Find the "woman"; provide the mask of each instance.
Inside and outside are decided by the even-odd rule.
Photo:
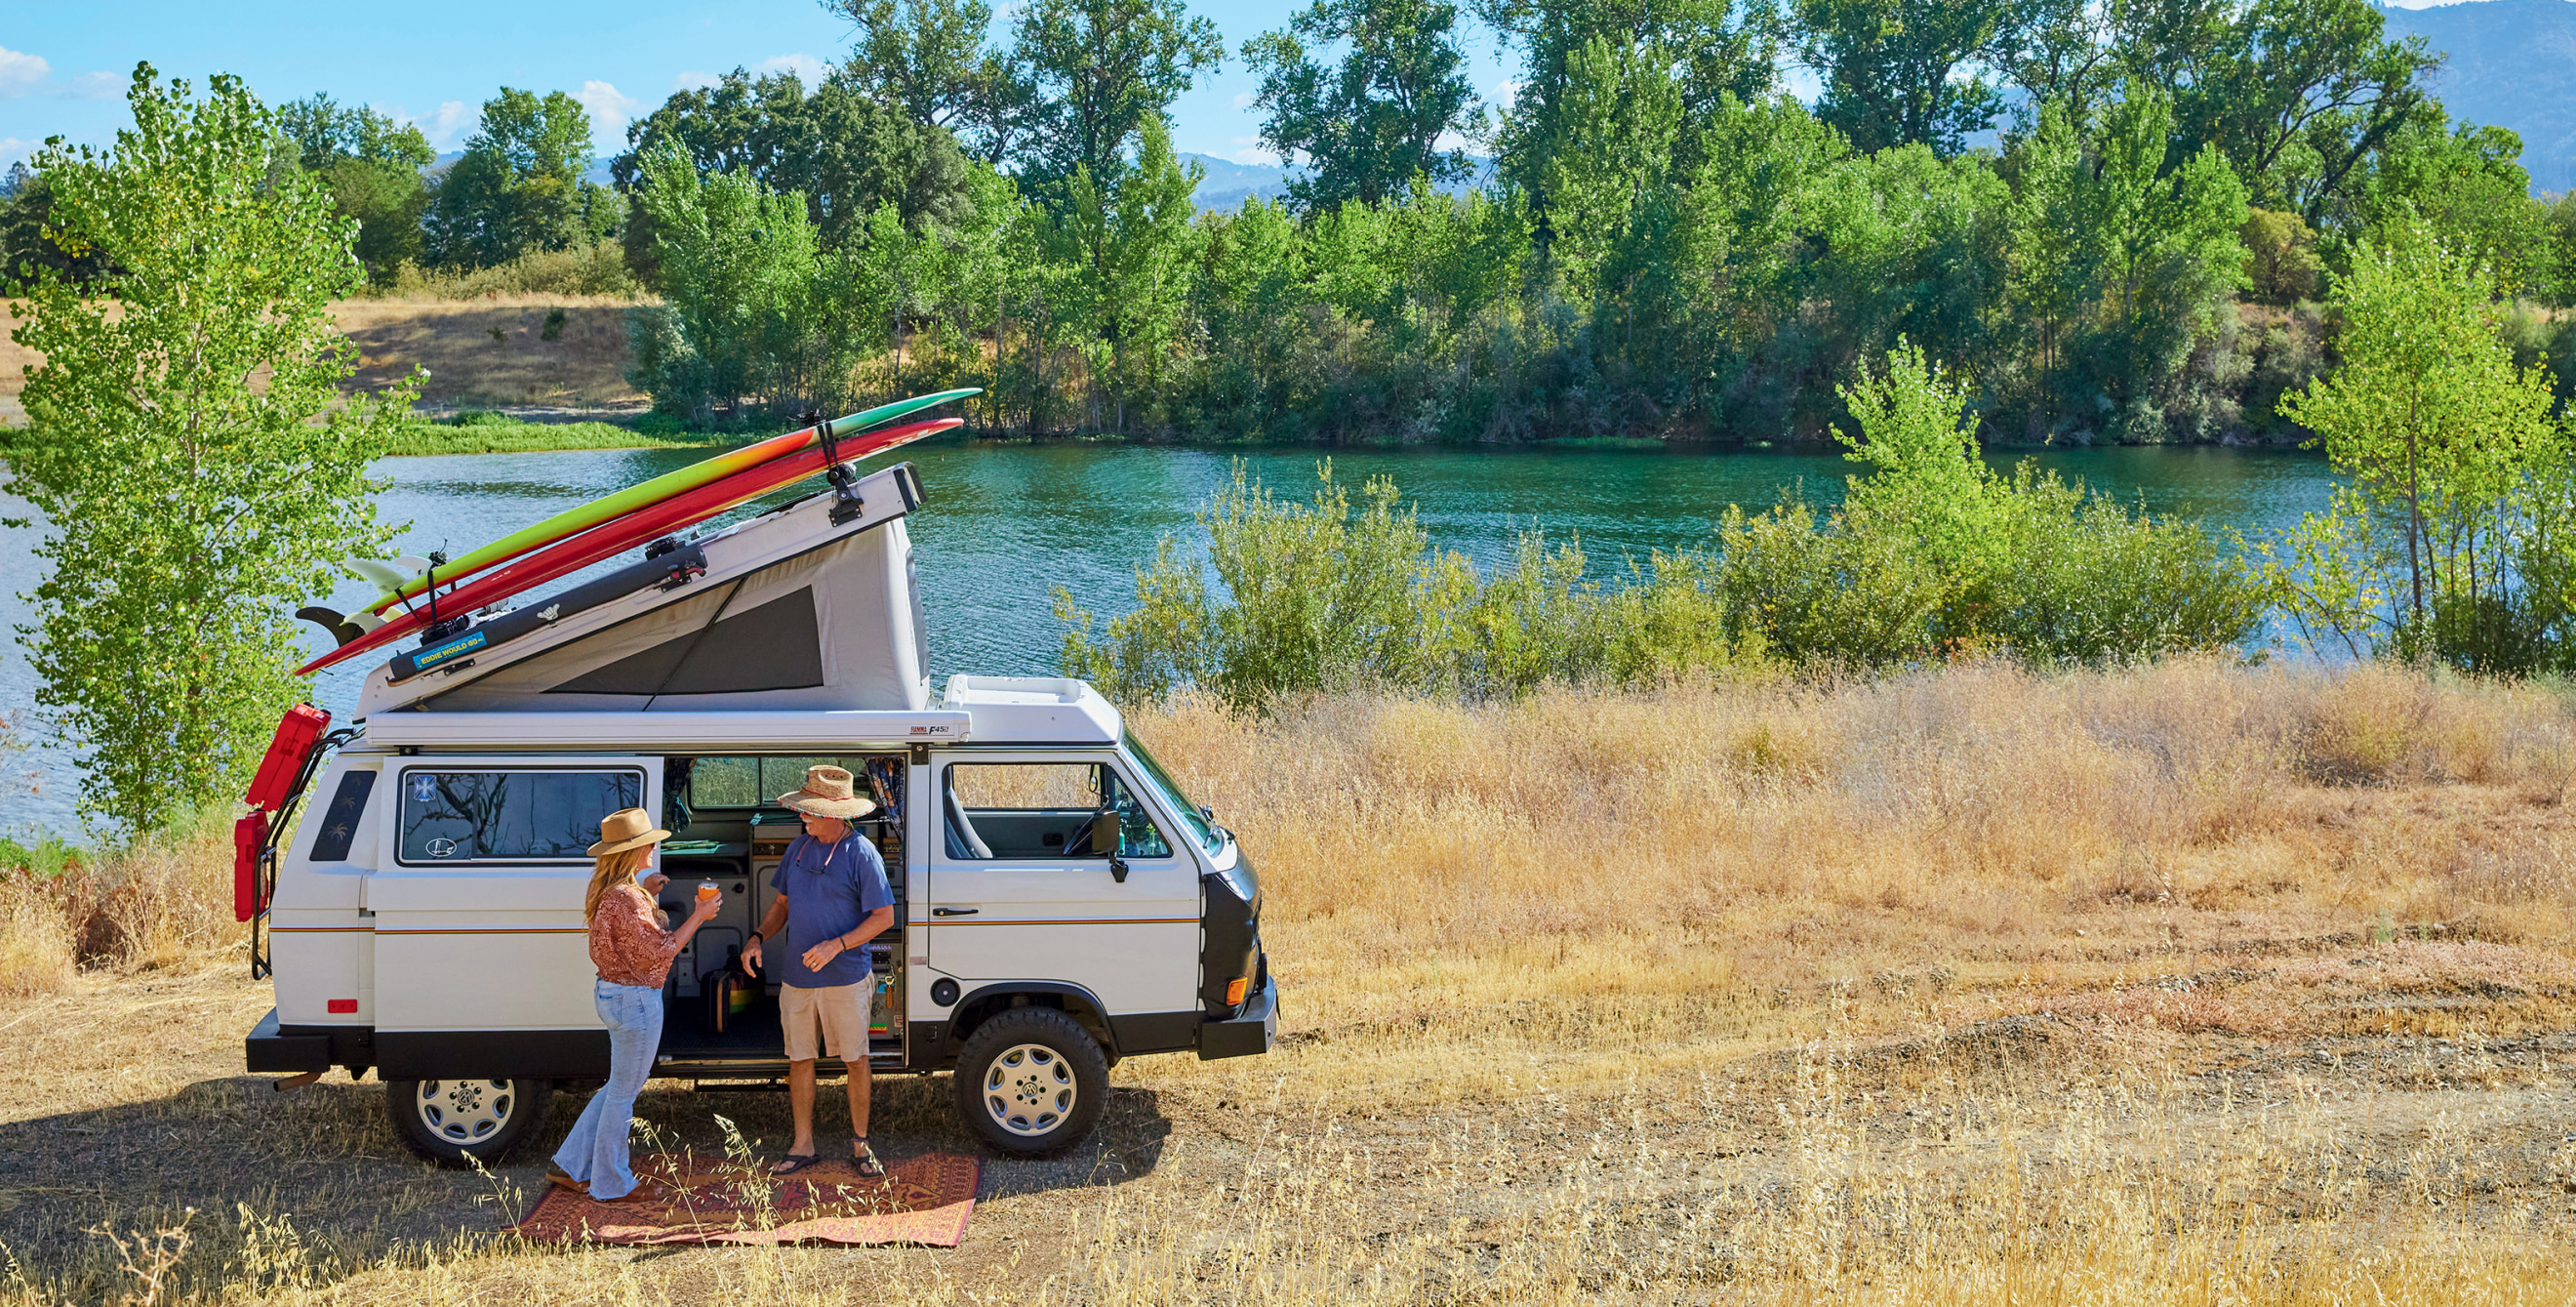
[[[654,827],[642,808],[615,811],[602,822],[602,839],[587,850],[597,861],[585,897],[589,952],[599,975],[594,988],[595,1006],[610,1035],[610,1074],[604,1086],[593,1095],[553,1160],[564,1174],[549,1179],[601,1202],[645,1201],[661,1197],[657,1186],[640,1186],[630,1167],[628,1121],[657,1051],[664,1018],[662,989],[674,956],[721,907],[721,898],[705,898],[676,931],[665,931],[654,899],[668,878],[649,869],[654,847],[671,833]]]

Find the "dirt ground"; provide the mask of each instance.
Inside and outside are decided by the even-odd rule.
[[[2496,1231],[2550,1225],[2576,1209],[2570,1155],[2576,1032],[2549,1029],[2493,1039],[2410,1034],[2279,1040],[2110,1030],[2045,1014],[1989,1017],[1950,1030],[1680,1058],[1667,1075],[1614,1084],[1560,1084],[1533,1064],[1518,1096],[1408,1109],[1297,1092],[1301,1069],[1327,1055],[1339,1033],[1291,1022],[1270,1058],[1207,1067],[1167,1057],[1125,1064],[1097,1135],[1067,1156],[1040,1162],[986,1159],[980,1204],[964,1246],[954,1250],[791,1250],[782,1273],[793,1287],[996,1295],[1050,1283],[1074,1299],[1101,1295],[1103,1227],[1124,1213],[1198,1213],[1201,1242],[1262,1218],[1269,1204],[1245,1203],[1266,1170],[1339,1173],[1348,1207],[1332,1224],[1357,1247],[1416,1240],[1472,1262],[1533,1216],[1562,1208],[1569,1186],[1614,1182],[1641,1254],[1698,1200],[1798,1187],[1828,1139],[1847,1185],[1862,1171],[1939,1187],[1978,1185],[2018,1159],[2066,1170],[2074,1137],[2148,1172],[2193,1171],[2264,1149],[2320,1148],[2352,1175],[2461,1176],[2452,1219]],[[0,1241],[27,1297],[107,1302],[133,1287],[107,1236],[186,1221],[197,1242],[173,1282],[202,1290],[251,1278],[262,1231],[292,1230],[296,1287],[428,1300],[508,1285],[523,1300],[577,1300],[604,1275],[640,1277],[679,1297],[734,1274],[746,1251],[519,1249],[495,1232],[542,1187],[542,1161],[579,1108],[559,1094],[542,1140],[488,1176],[434,1168],[406,1154],[384,1120],[380,1087],[341,1076],[286,1094],[241,1071],[240,1037],[270,1003],[266,988],[231,970],[95,979],[0,1023]],[[785,1133],[783,1094],[700,1093],[657,1081],[637,1110],[676,1146],[722,1149],[721,1116],[774,1151]],[[890,1158],[975,1146],[949,1115],[947,1079],[881,1080],[874,1142]],[[2492,1017],[2529,995],[2470,992],[2442,1001]],[[2375,946],[2327,942],[2305,956],[2349,966]],[[425,1249],[441,1259],[435,1282],[393,1268]],[[840,1127],[837,1093],[824,1094],[826,1131]],[[2302,958],[2246,961],[2243,977]]]
[[[628,418],[646,411],[650,402],[623,377],[629,360],[624,303],[558,296],[490,296],[467,302],[351,299],[332,305],[333,316],[362,355],[352,388],[372,391],[395,383],[419,367],[430,371],[417,409],[440,416],[462,408],[497,408],[531,420]],[[0,425],[23,425],[27,418],[20,400],[27,367],[39,359],[7,338],[18,322],[0,303]],[[553,339],[546,338],[547,315],[559,308],[565,316]]]

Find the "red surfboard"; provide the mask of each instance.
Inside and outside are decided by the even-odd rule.
[[[745,470],[634,512],[550,545],[439,594],[436,606],[452,616],[473,612],[632,548],[693,525],[827,468],[829,461],[820,445]],[[304,676],[388,644],[429,626],[429,606],[425,601],[296,670]],[[963,424],[961,419],[949,418],[906,424],[868,432],[839,442],[840,462],[848,463]]]

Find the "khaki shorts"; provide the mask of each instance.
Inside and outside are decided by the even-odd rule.
[[[865,1063],[869,1034],[868,1000],[873,987],[872,981],[822,988],[780,987],[779,1003],[788,1061],[813,1061],[817,1056],[817,1030],[828,1056]]]

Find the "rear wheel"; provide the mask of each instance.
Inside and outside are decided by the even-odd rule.
[[[1108,1064],[1098,1043],[1071,1017],[1057,1009],[1035,1006],[1006,1010],[974,1029],[960,1052],[954,1079],[959,1114],[976,1133],[999,1152],[1025,1156],[1045,1154],[1070,1146],[1090,1133],[1105,1106]]]
[[[426,1159],[451,1167],[496,1163],[543,1125],[552,1091],[548,1081],[531,1079],[470,1079],[466,1080],[391,1080],[386,1083],[386,1105],[396,1132],[410,1149]]]

